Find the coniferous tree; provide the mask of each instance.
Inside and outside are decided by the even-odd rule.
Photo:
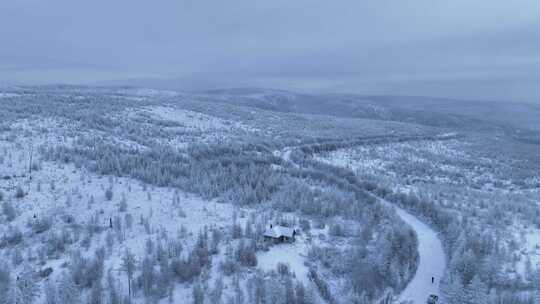
[[[476,275],[472,280],[470,284],[465,288],[465,296],[466,298],[464,303],[469,304],[487,304],[487,288],[483,282]]]
[[[534,304],[540,304],[540,267],[538,269],[537,267],[535,274],[534,279],[533,283],[534,281]]]
[[[107,201],[111,201],[113,197],[113,191],[111,187],[110,187],[105,190],[105,197]]]
[[[266,291],[266,287],[264,279],[258,274],[257,274],[254,279],[254,294],[253,299],[254,297],[254,302],[252,303],[259,304],[265,304],[266,302],[266,295],[267,297]]]
[[[294,289],[295,294],[296,304],[308,304],[308,300],[306,294],[306,290],[302,282],[301,281],[297,281],[295,287],[295,291]]]
[[[200,284],[201,283],[198,283],[194,284],[192,291],[193,304],[204,304],[205,293]]]
[[[131,303],[132,285],[132,281],[135,270],[136,262],[135,257],[129,250],[127,248],[122,258],[122,261],[121,268],[126,274],[128,281],[128,298]]]
[[[89,304],[103,304],[103,287],[100,279],[99,281],[94,282],[91,289],[90,293]]]
[[[15,194],[15,197],[19,199],[24,197],[26,194],[24,190],[23,190],[21,186],[17,186]]]
[[[215,304],[221,303],[221,300],[223,292],[224,286],[223,279],[220,275],[214,282],[214,285],[209,295],[209,299],[211,303],[217,303]]]
[[[79,290],[73,279],[72,275],[65,272],[61,273],[61,278],[58,284],[58,297],[59,303],[63,304],[67,304],[76,303],[79,299]]]
[[[234,279],[236,280],[233,280],[234,290],[234,303],[237,304],[244,304],[245,300],[245,297],[244,292],[240,285],[239,284],[238,279]]]
[[[465,289],[458,276],[449,279],[451,280],[446,280],[442,282],[443,288],[445,295],[445,297],[449,304],[461,304],[466,303],[466,298]]]
[[[156,294],[159,299],[166,296],[168,292],[174,288],[174,285],[171,284],[172,279],[172,275],[168,259],[159,260],[159,273],[157,274],[156,285]]]
[[[47,280],[44,285],[45,300],[45,304],[57,304],[59,301],[56,286],[49,280]]]
[[[285,279],[284,283],[285,293],[284,298],[285,296],[285,303],[297,303],[297,300],[295,295],[295,291],[292,279],[291,280],[290,276],[287,276]]]
[[[17,212],[12,203],[10,203],[12,202],[8,200],[2,203],[2,211],[6,218],[9,222],[13,221],[16,217],[17,216]],[[0,200],[1,202],[1,198]]]
[[[121,302],[121,297],[118,291],[117,287],[116,278],[114,277],[112,273],[112,269],[109,269],[107,275],[107,283],[108,299],[108,303],[111,304],[120,304]]]
[[[119,211],[122,212],[126,212],[127,210],[127,200],[125,194],[122,194],[122,198],[119,205]]]
[[[143,291],[144,296],[148,297],[152,295],[155,280],[154,263],[151,259],[151,258],[147,256],[143,259],[141,267],[141,274],[140,279]]]

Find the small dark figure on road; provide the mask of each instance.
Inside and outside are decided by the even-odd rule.
[[[432,284],[434,284],[434,277],[432,277]]]
[[[110,218],[109,225],[110,228],[114,227],[113,226],[112,222],[112,218]]]

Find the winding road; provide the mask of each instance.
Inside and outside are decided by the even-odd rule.
[[[416,272],[413,278],[398,297],[398,303],[407,302],[405,303],[424,304],[430,295],[434,294],[441,297],[439,285],[440,281],[444,274],[446,263],[445,255],[442,244],[436,232],[431,228],[416,217],[403,209],[398,207],[393,204],[379,198],[383,203],[393,207],[400,218],[416,232],[418,241],[419,264]],[[288,147],[282,150],[275,151],[274,155],[278,156],[288,162],[292,162],[294,166],[299,166],[293,162],[290,157],[293,147]]]
[[[409,225],[415,230],[418,240],[419,264],[415,276],[399,296],[399,302],[403,302],[408,301],[417,304],[424,304],[430,294],[440,295],[439,286],[439,282],[443,275],[446,265],[445,254],[443,250],[442,244],[436,232],[429,227],[414,216],[402,209],[394,206],[398,215]],[[432,283],[432,276],[434,279],[434,283]]]

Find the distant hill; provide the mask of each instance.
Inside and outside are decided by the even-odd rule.
[[[416,123],[430,126],[460,128],[479,131],[488,129],[512,132],[516,129],[532,131],[540,130],[540,106],[532,104],[491,101],[473,101],[426,97],[403,96],[358,95],[350,94],[303,94],[280,90],[253,88],[234,88],[208,91],[203,93],[209,100],[282,112],[320,114],[351,118],[365,118]]]

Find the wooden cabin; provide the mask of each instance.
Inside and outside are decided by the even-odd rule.
[[[295,237],[297,233],[296,229],[295,229],[288,227],[278,225],[274,225],[270,224],[268,228],[265,231],[263,235],[266,240],[272,241],[276,243],[293,242],[295,241]]]

